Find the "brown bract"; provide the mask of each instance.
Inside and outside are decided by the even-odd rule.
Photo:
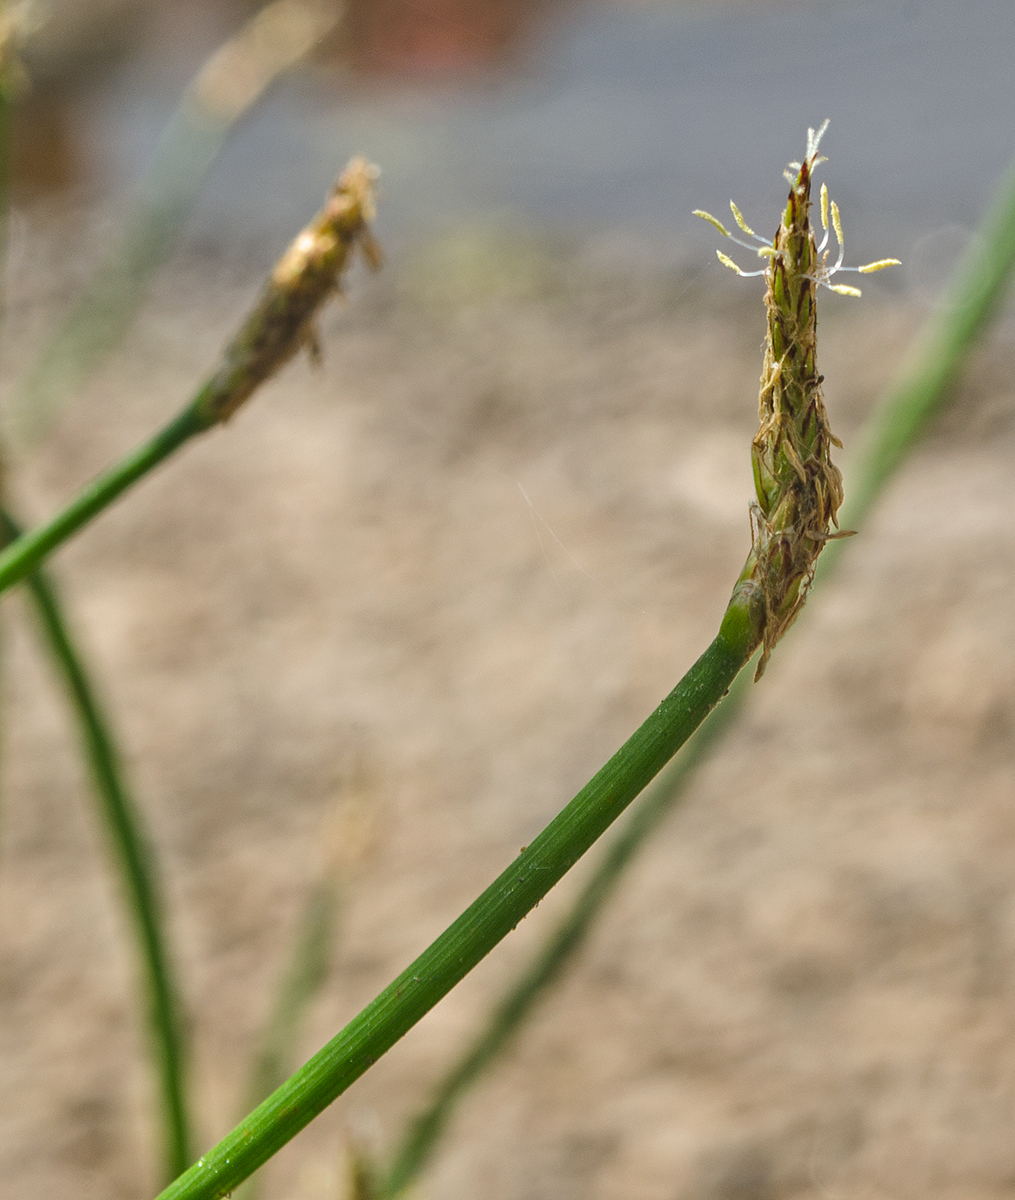
[[[358,245],[370,267],[379,268],[382,256],[368,225],[375,215],[374,183],[378,170],[362,158],[354,158],[339,178],[322,210],[291,244],[272,271],[262,295],[223,354],[222,363],[203,388],[198,404],[203,419],[208,427],[227,420],[257,388],[306,346],[315,357],[319,353],[313,324],[319,309],[330,296],[340,290],[342,276],[351,261],[352,251]]]

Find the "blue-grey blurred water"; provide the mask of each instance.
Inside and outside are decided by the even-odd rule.
[[[720,213],[734,196],[751,220],[772,224],[784,186],[780,168],[803,151],[805,127],[829,117],[827,180],[843,211],[852,261],[891,253],[918,259],[917,270],[934,274],[939,229],[943,258],[976,221],[1015,148],[1015,5],[1009,0],[821,0],[788,5],[579,7],[542,21],[516,74],[444,88],[370,88],[305,75],[278,86],[243,125],[222,157],[190,227],[192,235],[222,239],[290,229],[312,211],[338,166],[353,152],[363,152],[383,166],[384,202],[381,225],[389,245],[417,240],[463,220],[494,217],[581,235],[633,233],[665,259],[713,237],[689,215],[698,206]],[[103,153],[125,180],[140,170],[174,101],[173,87],[138,72],[124,77],[100,105]]]

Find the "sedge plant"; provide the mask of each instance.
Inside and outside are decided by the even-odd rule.
[[[127,784],[115,738],[84,659],[76,643],[55,585],[40,568],[25,581],[43,642],[64,685],[80,733],[83,752],[120,877],[140,963],[145,1024],[158,1083],[165,1178],[172,1179],[192,1161],[193,1137],[187,1094],[184,1020],[164,920],[157,874],[141,816]],[[10,10],[0,13],[0,261],[6,240],[9,135],[13,109],[27,82],[17,51],[24,14]],[[0,544],[6,545],[20,537],[21,528],[9,511],[0,508]]]
[[[769,332],[761,399],[762,421],[754,446],[757,498],[752,509],[753,546],[716,640],[659,709],[545,832],[542,859],[564,864],[557,878],[591,841],[636,794],[630,788],[672,746],[677,747],[722,694],[715,691],[727,675],[731,683],[756,648],[762,647],[759,675],[775,644],[799,614],[824,546],[835,538],[842,483],[829,455],[834,441],[824,413],[815,356],[814,293],[842,264],[827,268],[809,228],[810,174],[817,161],[818,134],[810,136],[805,161],[796,166],[785,216],[767,257]],[[390,988],[252,1117],[273,1109],[283,1121],[243,1122],[231,1161],[226,1140],[162,1195],[222,1195],[224,1175],[244,1179],[255,1156],[262,1162],[280,1145],[279,1126],[301,1128],[315,1114],[310,1110],[328,1089],[336,1095],[369,1064],[371,1048],[382,1052],[408,1027],[424,993],[440,998],[456,929],[477,962],[507,909],[527,903],[539,855],[522,862],[536,842],[402,978],[403,986]],[[897,389],[867,446],[862,509],[866,510],[936,404],[997,297],[1015,251],[1015,181],[1009,180],[1007,202],[998,205],[993,228],[999,250],[988,266],[965,271],[961,318],[923,337],[924,354],[910,363],[909,381]],[[529,998],[509,1011],[500,1026],[508,1034],[580,941],[615,879],[653,827],[680,785],[662,780],[606,861],[613,873],[579,915],[575,934],[557,939],[556,966],[521,981]],[[300,325],[282,320],[276,339],[235,338],[218,377],[221,420],[303,344],[313,345],[309,316]],[[125,481],[122,463],[119,488],[92,498],[93,508],[75,523],[50,542],[34,548],[35,557],[14,576],[22,578],[57,545],[175,447]],[[694,757],[702,755],[735,707],[727,703],[695,739]],[[322,1057],[342,1040],[356,1062],[329,1065]],[[370,258],[376,256],[364,222],[360,241]],[[261,325],[247,321],[244,331],[271,328],[262,306]],[[692,765],[686,754],[678,764],[678,777],[685,780]],[[517,873],[519,896],[511,897],[510,875]],[[616,802],[613,815],[598,810],[612,797]],[[841,224],[833,206],[833,225],[841,243]],[[406,991],[415,993],[416,1003],[399,1004]],[[741,230],[754,236],[734,208]]]
[[[66,618],[56,588],[39,567],[42,552],[24,577],[39,620],[41,636],[65,684],[122,884],[128,914],[135,931],[144,982],[146,1024],[159,1086],[165,1178],[174,1179],[192,1160],[193,1138],[188,1110],[184,1024],[153,859],[140,812],[128,788],[114,734]],[[373,214],[373,181],[377,171],[362,159],[352,160],[323,208],[279,261],[258,301],[223,354],[221,362],[194,400],[159,434],[80,496],[73,523],[97,500],[102,508],[115,494],[193,436],[229,419],[254,391],[304,347],[318,355],[314,322],[319,309],[337,290],[358,246],[372,265],[379,265],[380,253],[367,225]],[[0,161],[5,155],[14,84],[10,85],[16,29],[6,26],[0,50]],[[20,541],[22,531],[14,518],[0,512],[0,544]],[[301,0],[279,0],[261,14],[260,43],[265,41],[266,15],[276,20]],[[206,91],[230,77],[221,63],[213,64],[197,79]],[[243,42],[226,44],[226,59],[251,52]],[[280,48],[273,48],[261,66],[278,67]],[[252,100],[254,79],[247,75],[244,104]],[[291,35],[282,48],[294,49]],[[315,940],[321,943],[326,931],[319,930]]]
[[[218,1144],[160,1194],[159,1200],[216,1200],[231,1191],[291,1139],[365,1071],[444,996],[534,907],[651,781],[717,706],[758,648],[764,663],[803,606],[819,554],[837,531],[836,520],[842,497],[841,478],[831,459],[832,435],[822,400],[816,353],[816,297],[828,277],[811,225],[811,185],[822,131],[809,131],[806,155],[791,177],[789,196],[775,240],[764,248],[768,329],[760,403],[761,425],[752,445],[757,496],[752,507],[753,544],[714,640],[666,698],[616,754],[498,878],[432,945],[334,1038]]]
[[[377,169],[361,158],[354,158],[340,176],[320,213],[295,239],[273,269],[260,296],[221,356],[219,364],[188,404],[155,435],[96,478],[49,521],[20,536],[0,554],[0,592],[24,578],[34,567],[123,493],[191,439],[227,422],[254,392],[302,350],[319,358],[316,322],[321,305],[340,290],[342,279],[358,249],[371,267],[380,266],[380,251],[368,225],[374,214],[374,185]]]
[[[383,1170],[367,1169],[372,1196],[389,1200],[411,1188],[439,1151],[456,1111],[472,1088],[515,1039],[539,1003],[547,998],[586,943],[600,915],[638,855],[687,793],[699,767],[710,759],[737,725],[749,694],[746,675],[739,675],[722,704],[713,711],[680,754],[651,785],[570,908],[496,1004],[481,1029],[435,1084],[426,1105],[409,1121]],[[984,216],[971,250],[957,268],[936,311],[926,320],[899,370],[859,435],[859,447],[847,465],[843,525],[858,528],[935,416],[946,403],[971,352],[997,312],[1015,266],[1015,162],[1013,158]],[[818,561],[814,583],[819,585],[831,577],[845,543],[838,538],[830,543]]]

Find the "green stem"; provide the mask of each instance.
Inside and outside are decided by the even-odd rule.
[[[162,922],[157,886],[139,816],[125,786],[119,759],[106,721],[66,624],[55,588],[40,571],[28,575],[27,584],[50,652],[65,681],[76,716],[102,810],[120,866],[139,945],[148,991],[148,1029],[161,1085],[166,1178],[173,1179],[192,1162],[184,1086],[184,1035]],[[6,537],[18,537],[19,529],[9,514],[0,513]]]
[[[452,1066],[434,1092],[426,1109],[411,1123],[378,1187],[379,1200],[390,1200],[411,1185],[432,1158],[454,1112],[465,1093],[518,1030],[537,1003],[577,953],[626,868],[684,794],[698,766],[709,757],[738,722],[749,689],[746,676],[741,676],[674,763],[658,778],[573,905],[526,970],[510,988],[471,1047]],[[1015,160],[984,219],[973,249],[958,268],[939,312],[927,322],[874,415],[863,430],[849,476],[843,524],[847,528],[858,527],[942,404],[975,342],[993,316],[1015,264]],[[817,581],[829,579],[848,541],[831,541],[818,561]]]
[[[420,957],[322,1049],[227,1136],[162,1193],[159,1200],[214,1200],[227,1194],[282,1147],[349,1086],[445,996],[495,946],[518,924],[638,795],[718,703],[756,648],[760,634],[758,621],[740,605],[731,605],[717,637],[676,687],[625,744],[516,860]]]
[[[376,1192],[377,1200],[390,1200],[411,1185],[431,1158],[461,1098],[491,1062],[507,1045],[540,999],[574,957],[630,862],[669,812],[675,800],[709,749],[733,722],[750,687],[749,676],[741,674],[732,685],[725,700],[713,710],[679,755],[651,786],[568,913],[527,968],[497,1006],[484,1031],[449,1070],[431,1098],[430,1104],[411,1124]]]
[[[203,392],[151,439],[91,482],[60,512],[48,522],[20,536],[0,553],[0,592],[23,579],[55,548],[71,536],[135,482],[164,460],[190,438],[209,427],[200,405]]]
[[[22,579],[56,547],[192,437],[228,420],[251,395],[308,344],[317,312],[339,288],[339,282],[357,245],[371,265],[380,266],[380,253],[366,224],[374,206],[373,183],[377,170],[360,157],[352,159],[331,190],[322,209],[290,245],[269,276],[262,293],[223,352],[218,367],[176,417],[157,434],[90,483],[53,518],[16,540],[0,554],[0,592]]]
[[[507,872],[405,973],[311,1061],[198,1164],[162,1194],[159,1200],[202,1200],[219,1197],[268,1158],[370,1065],[362,1056],[373,1058],[387,1049],[496,943],[484,944],[453,979],[447,982],[448,960],[477,917],[477,906],[509,899],[511,879],[543,838],[555,836],[559,822],[580,804],[584,809],[588,794],[658,716],[660,709]],[[865,439],[853,473],[857,481],[843,515],[845,525],[859,524],[900,461],[942,402],[965,356],[995,309],[1015,258],[1015,168],[1013,164],[983,225],[981,254],[969,256],[958,273],[942,314],[930,321]],[[455,1069],[434,1100],[441,1108],[424,1129],[421,1118],[382,1186],[384,1195],[391,1195],[430,1152],[457,1099],[520,1022],[542,990],[554,979],[581,941],[620,874],[684,788],[695,763],[682,760],[668,785],[661,781],[643,817],[640,812],[581,898],[577,909],[554,936],[553,941],[498,1010],[493,1025]],[[693,753],[698,761],[734,723],[740,696],[716,715]],[[819,578],[827,575],[843,544],[833,541],[819,560]],[[616,803],[615,816],[634,795]],[[683,688],[688,676],[666,703]]]

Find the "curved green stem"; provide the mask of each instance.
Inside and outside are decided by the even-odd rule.
[[[460,1100],[500,1051],[504,1049],[542,997],[577,953],[624,871],[686,791],[697,767],[706,760],[738,721],[748,690],[746,676],[739,676],[725,700],[709,717],[674,763],[655,782],[569,911],[519,978],[511,986],[472,1045],[450,1068],[431,1096],[429,1104],[409,1126],[376,1190],[379,1200],[390,1200],[411,1186],[433,1156]],[[990,321],[1015,265],[1015,165],[1013,161],[984,219],[972,251],[958,267],[940,312],[928,320],[874,415],[862,432],[849,474],[842,520],[847,529],[859,526],[946,397],[974,342]],[[849,541],[831,541],[818,561],[816,583],[828,579]]]
[[[56,547],[192,437],[228,420],[251,395],[304,347],[313,343],[313,322],[319,310],[336,291],[357,245],[372,266],[380,266],[380,253],[366,224],[374,208],[373,183],[377,171],[362,159],[354,158],[339,178],[319,213],[294,241],[269,276],[262,293],[223,352],[218,367],[189,402],[168,425],[89,484],[48,522],[19,537],[0,554],[0,592],[22,579]]]
[[[66,624],[54,586],[38,570],[26,580],[49,649],[67,687],[76,716],[102,810],[121,869],[123,883],[137,935],[148,992],[148,1029],[161,1085],[166,1178],[174,1178],[192,1162],[190,1130],[185,1097],[183,1028],[162,922],[157,886],[139,816],[125,786],[118,755],[106,721]],[[0,513],[5,537],[18,537],[19,529],[7,513]]]
[[[334,1038],[215,1147],[162,1193],[159,1200],[217,1200],[234,1188],[290,1140],[364,1072],[432,1008],[522,920],[646,786],[722,698],[759,643],[760,626],[755,614],[736,603],[730,605],[718,636],[670,694],[616,754],[499,877],[423,954]]]
[[[495,943],[486,944],[449,983],[446,964],[477,915],[477,906],[510,898],[510,881],[525,859],[524,853],[514,868],[505,873],[419,960],[312,1060],[198,1164],[162,1194],[159,1200],[200,1200],[219,1196],[262,1163],[366,1069],[373,1057],[387,1049]],[[995,308],[1015,260],[1015,168],[1013,164],[983,225],[983,252],[962,264],[943,313],[928,325],[863,444],[855,472],[859,485],[843,514],[845,525],[857,524],[942,401],[967,352]],[[417,1169],[446,1122],[455,1100],[502,1044],[579,943],[620,872],[683,789],[694,763],[680,762],[668,786],[661,782],[644,814],[640,812],[602,868],[606,876],[593,880],[572,916],[495,1015],[494,1025],[456,1067],[434,1102],[426,1127],[417,1125],[381,1187],[389,1196],[407,1173]],[[573,811],[659,715],[660,709],[545,832],[541,839],[556,833],[557,822]],[[737,704],[726,703],[715,717],[696,758],[734,721]],[[844,543],[832,542],[818,563],[818,577],[826,576]],[[702,659],[664,705],[680,692]],[[616,801],[616,815],[633,796]],[[405,1008],[401,1002],[408,993],[414,1002]]]
[[[0,592],[26,577],[56,547],[69,538],[131,485],[158,465],[190,438],[208,428],[199,403],[196,399],[152,438],[90,483],[62,510],[52,519],[15,539],[0,555]]]
[[[608,848],[601,864],[582,890],[566,917],[560,922],[524,973],[516,980],[490,1017],[487,1027],[444,1076],[426,1109],[411,1123],[375,1193],[378,1200],[391,1200],[413,1183],[432,1156],[461,1098],[512,1038],[537,1003],[576,954],[630,862],[667,815],[701,760],[734,720],[750,685],[748,675],[740,675],[731,687],[725,700],[711,712],[680,754],[647,790],[622,832]]]

